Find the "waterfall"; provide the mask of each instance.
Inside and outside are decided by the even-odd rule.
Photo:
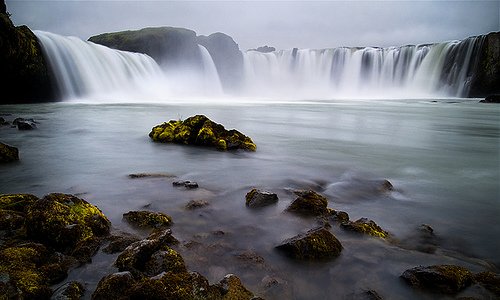
[[[473,37],[460,41],[454,41],[436,44],[412,45],[385,48],[367,47],[363,48],[343,47],[329,49],[298,49],[283,50],[266,53],[248,51],[243,54],[243,72],[241,88],[234,96],[283,99],[385,98],[467,97],[478,59],[478,52],[482,44],[482,37]],[[107,101],[113,98],[119,101],[166,101],[187,98],[221,98],[224,94],[216,66],[209,52],[204,46],[198,45],[201,60],[196,64],[191,64],[161,67],[150,57],[144,54],[116,50],[72,37],[65,37],[46,32],[35,31],[45,55],[64,98],[92,98]]]
[[[474,37],[461,41],[456,41],[427,45],[411,45],[399,47],[377,48],[372,47],[358,48],[349,48],[345,47],[319,50],[305,49],[282,50],[269,53],[262,53],[255,51],[248,51],[244,53],[245,83],[244,92],[249,94],[271,96],[282,95],[294,97],[324,98],[349,97],[429,97],[435,96],[456,97],[467,97],[470,81],[477,58],[476,53],[481,44],[481,38]]]
[[[141,83],[152,78],[156,78],[161,75],[161,70],[154,60],[147,55],[115,50],[90,42],[86,42],[74,37],[66,37],[42,31],[34,31],[41,43],[42,48],[56,79],[58,87],[65,98],[75,98],[97,94],[101,95],[121,89],[133,89],[139,87]]]

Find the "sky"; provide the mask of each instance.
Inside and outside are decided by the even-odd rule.
[[[500,30],[500,0],[448,1],[441,0],[425,1],[420,0],[406,1],[208,1],[174,1],[160,0],[152,1],[106,0],[82,1],[72,0],[58,1],[6,0],[8,10],[12,15],[12,19],[16,25],[26,24],[33,30],[42,30],[64,35],[77,36],[86,40],[91,36],[101,33],[164,26],[182,27],[194,30],[197,34],[208,35],[215,32],[222,32],[231,36],[239,44],[241,51],[265,45],[273,46],[278,49],[289,49],[294,47],[317,49],[345,46],[378,46],[382,47],[448,41]]]

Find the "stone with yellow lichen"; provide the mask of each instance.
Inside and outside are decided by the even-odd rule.
[[[320,228],[313,229],[304,234],[297,235],[284,241],[278,246],[276,248],[288,256],[300,260],[312,260],[327,259],[339,256],[343,248],[339,240],[327,229],[323,227],[318,227]]]
[[[123,218],[134,226],[141,227],[157,228],[170,226],[172,223],[172,218],[165,214],[160,212],[144,211],[130,211],[123,214]]]
[[[72,195],[62,194],[50,194],[28,206],[25,223],[27,236],[32,239],[43,243],[65,253],[71,252],[78,243],[88,238],[103,236],[109,234],[110,222],[107,218],[98,208],[82,199],[76,197]]]
[[[349,221],[341,223],[341,227],[346,230],[369,235],[376,237],[385,238],[389,237],[389,233],[384,230],[373,221],[366,218],[361,218],[355,221]]]
[[[196,115],[183,121],[177,120],[172,120],[153,127],[149,135],[152,140],[156,142],[171,143],[212,147],[222,151],[240,149],[250,151],[256,151],[256,144],[247,136],[236,130],[226,130],[223,126],[212,121],[203,115]]]
[[[301,215],[310,216],[317,216],[329,214],[329,210],[327,208],[328,202],[327,198],[311,190],[300,190],[294,192],[299,196],[287,207],[286,211],[294,213]]]
[[[464,267],[452,265],[434,265],[432,266],[421,266],[406,270],[402,273],[401,278],[412,287],[416,288],[429,290],[440,293],[449,294],[455,294],[472,284],[472,273]]]

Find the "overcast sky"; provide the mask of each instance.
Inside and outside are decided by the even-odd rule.
[[[486,1],[335,1],[168,1],[164,0],[150,1],[103,1],[76,1],[72,0],[60,1],[6,0],[7,6],[15,25],[27,24],[32,30],[43,30],[65,35],[72,35],[85,39],[98,33],[162,26],[185,27],[204,35],[216,32],[223,32],[233,37],[243,50],[268,44],[282,50],[295,47],[304,48],[326,48],[342,46],[393,46],[453,40],[500,30],[500,0]]]

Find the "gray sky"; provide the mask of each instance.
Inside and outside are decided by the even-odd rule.
[[[99,33],[160,26],[171,26],[188,28],[205,35],[216,32],[223,32],[233,37],[243,50],[268,44],[282,50],[295,47],[304,48],[326,48],[342,46],[391,46],[446,41],[500,30],[500,0],[486,1],[477,0],[471,1],[317,1],[170,1],[163,0],[149,1],[120,1],[116,0],[80,1],[73,0],[59,1],[7,0],[7,6],[15,25],[27,24],[33,30],[43,30],[65,35],[72,35],[85,39]]]

